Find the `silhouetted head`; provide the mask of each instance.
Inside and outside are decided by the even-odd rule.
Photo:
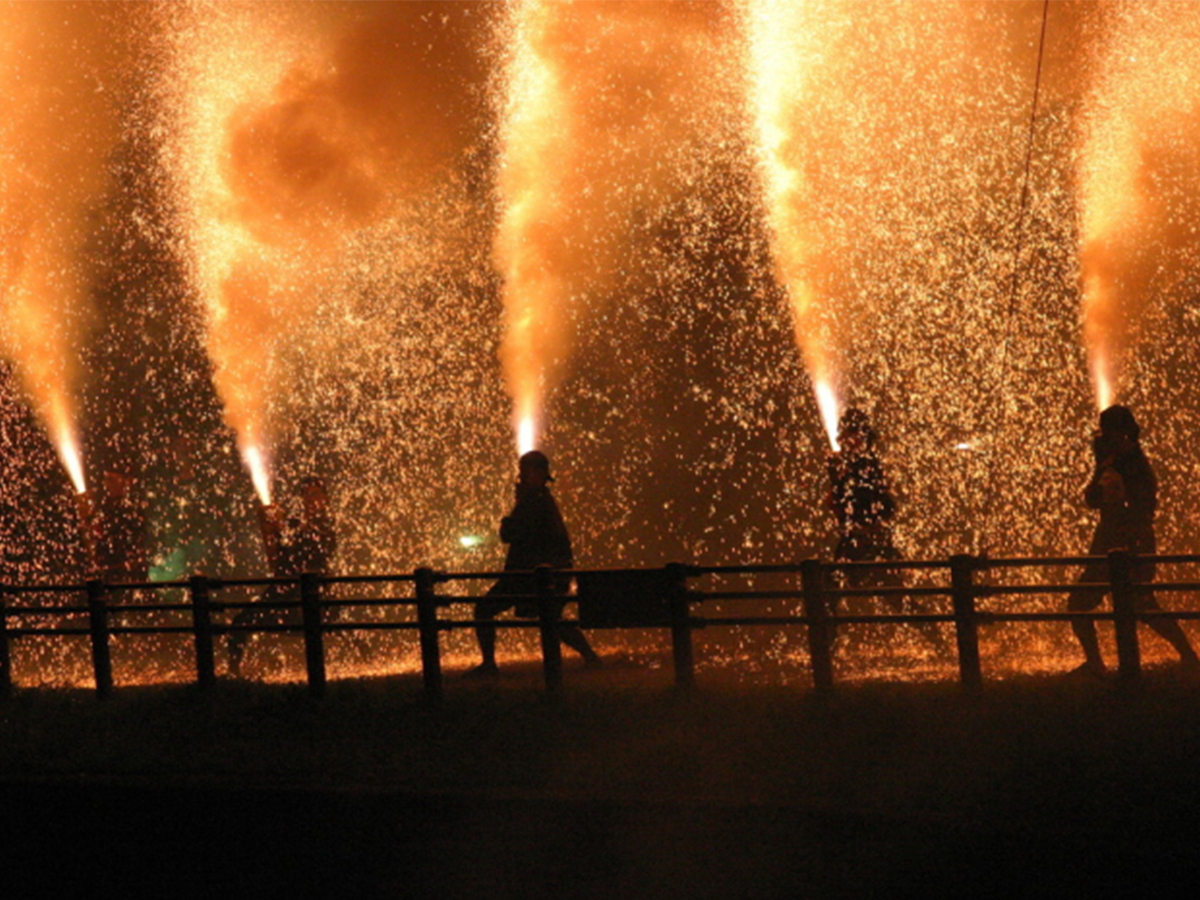
[[[1103,411],[1099,416],[1100,431],[1106,435],[1118,435],[1126,437],[1133,441],[1137,441],[1140,436],[1140,428],[1134,416],[1128,407],[1121,405],[1112,405]]]
[[[838,429],[838,444],[844,448],[863,452],[871,449],[875,441],[875,433],[865,412],[857,407],[848,407],[841,416]]]
[[[519,479],[523,482],[528,482],[535,479],[545,482],[550,482],[554,480],[550,473],[550,464],[547,456],[539,450],[532,450],[522,455],[519,460]]]

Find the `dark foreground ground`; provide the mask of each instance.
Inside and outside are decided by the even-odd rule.
[[[1051,678],[993,685],[981,703],[969,702],[952,685],[846,687],[829,705],[800,690],[713,686],[686,700],[659,683],[634,683],[614,670],[583,674],[569,669],[567,694],[555,703],[540,694],[535,670],[522,670],[486,685],[451,679],[441,708],[423,705],[414,679],[338,682],[316,703],[299,688],[225,684],[207,698],[190,688],[125,688],[101,704],[85,692],[21,692],[0,707],[0,896],[112,896],[135,891],[165,897],[587,897],[1196,896],[1200,871],[1200,687],[1167,671],[1151,672],[1140,692]]]

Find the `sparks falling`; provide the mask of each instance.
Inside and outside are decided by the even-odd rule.
[[[542,49],[558,5],[537,0],[525,0],[513,6],[508,29],[511,36],[507,67],[507,96],[503,103],[503,156],[499,170],[498,190],[503,211],[496,238],[496,262],[504,281],[505,335],[501,350],[506,382],[514,403],[519,448],[532,448],[534,420],[542,414],[547,370],[554,355],[563,353],[567,337],[565,317],[569,285],[561,269],[563,204],[562,163],[548,167],[546,160],[564,160],[574,136],[560,76]]]
[[[985,459],[999,459],[991,551],[1019,555],[1084,549],[1090,522],[1078,499],[1093,416],[1077,312],[1112,354],[1092,354],[1098,398],[1105,380],[1138,410],[1163,487],[1161,546],[1188,548],[1199,539],[1194,471],[1197,258],[1193,244],[1196,116],[1184,81],[1195,78],[1193,27],[1179,5],[1053,4],[1022,259],[1010,241],[1025,150],[1041,3],[529,3],[508,4],[0,4],[0,21],[41,23],[5,32],[0,51],[25,54],[17,69],[0,59],[8,115],[0,117],[4,334],[3,508],[24,510],[70,469],[127,461],[153,499],[146,531],[155,570],[249,577],[263,572],[247,481],[286,512],[301,474],[328,475],[344,573],[481,568],[499,561],[498,541],[466,548],[462,535],[492,535],[509,499],[511,450],[550,440],[581,565],[612,566],[792,559],[830,551],[822,464],[843,403],[869,410],[898,496],[897,543],[909,557],[945,555],[969,546]],[[53,502],[2,528],[6,545],[32,547],[20,576],[49,578],[75,550]],[[745,630],[701,636],[705,661],[799,661],[798,641],[765,645]],[[1006,659],[1017,672],[1054,658],[1057,637],[1016,631]],[[908,672],[907,641],[871,637],[866,672]],[[141,679],[187,671],[187,652],[130,652]],[[38,666],[18,658],[20,679],[87,679],[87,665]],[[1001,384],[992,369],[1013,283],[1012,364]],[[142,69],[95,56],[99,45],[141,49]],[[398,639],[381,666],[414,667],[415,647]],[[1013,409],[1005,432],[987,430],[998,404]],[[110,118],[91,114],[108,102],[121,110],[116,147]],[[122,84],[142,82],[137,103],[121,98]],[[90,320],[103,324],[104,341],[82,338]],[[155,18],[150,40],[130,22]],[[1140,68],[1156,60],[1157,86]],[[1109,309],[1115,329],[1094,329]]]
[[[1196,84],[1200,76],[1200,24],[1190,4],[1124,3],[1104,8],[1104,35],[1098,43],[1099,59],[1086,103],[1083,149],[1080,158],[1080,260],[1082,283],[1083,335],[1098,409],[1112,405],[1122,385],[1123,362],[1138,331],[1140,317],[1156,290],[1173,289],[1161,276],[1178,279],[1179,251],[1190,242],[1180,206],[1164,194],[1162,178],[1192,153],[1195,141],[1192,123],[1200,110]]]
[[[107,156],[117,138],[116,94],[97,89],[96,73],[110,67],[119,72],[108,31],[125,25],[122,10],[76,9],[66,18],[50,4],[20,3],[0,6],[0,178],[0,352],[14,363],[24,389],[78,491],[84,491],[83,470],[78,443],[76,400],[81,379],[78,357],[89,324],[90,308],[83,258],[90,227],[87,218],[89,206],[110,184]],[[59,51],[68,43],[74,49],[67,55]]]
[[[746,10],[753,107],[768,219],[778,275],[790,301],[795,336],[813,385],[823,423],[832,447],[836,450],[838,404],[833,388],[827,329],[821,323],[823,300],[817,285],[817,265],[824,250],[813,224],[811,185],[804,174],[815,148],[814,135],[804,126],[803,111],[811,107],[825,53],[838,25],[819,4],[797,4],[784,0],[754,0]]]

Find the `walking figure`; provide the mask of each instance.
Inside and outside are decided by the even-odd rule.
[[[502,577],[475,606],[476,634],[483,662],[470,672],[475,676],[490,676],[498,672],[495,656],[496,628],[492,621],[501,613],[514,608],[518,617],[536,617],[538,612],[535,597],[536,585],[532,572],[536,567],[546,565],[567,570],[574,565],[571,541],[561,513],[549,487],[552,479],[548,457],[534,449],[519,458],[514,509],[501,520],[500,539],[509,545],[504,566],[505,572],[524,573]],[[579,653],[588,666],[597,666],[601,661],[578,626],[559,621],[558,636],[562,643]],[[570,586],[570,579],[559,576],[552,581],[557,598],[554,618],[560,619]]]
[[[1111,550],[1124,549],[1134,554],[1151,555],[1156,553],[1154,518],[1157,506],[1157,482],[1152,468],[1140,444],[1140,425],[1126,406],[1112,405],[1100,414],[1099,429],[1093,436],[1094,471],[1083,495],[1087,506],[1100,512],[1100,518],[1088,551],[1089,556],[1106,556]],[[1089,612],[1099,607],[1108,589],[1109,577],[1107,560],[1095,560],[1085,567],[1078,581],[1081,586],[1068,595],[1068,611]],[[1084,651],[1086,661],[1074,672],[1101,677],[1105,671],[1094,622],[1090,620],[1072,620],[1072,628]],[[1146,623],[1173,646],[1185,667],[1200,670],[1200,661],[1177,620],[1154,618]],[[1134,583],[1152,581],[1157,570],[1152,561],[1137,560],[1131,570]],[[1152,593],[1139,593],[1135,597],[1135,608],[1142,611],[1160,609]]]

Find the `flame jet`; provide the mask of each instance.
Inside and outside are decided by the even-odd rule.
[[[74,4],[7,3],[0,6],[0,351],[11,360],[78,493],[86,489],[77,432],[75,398],[80,378],[76,351],[89,320],[88,278],[82,251],[88,235],[87,210],[109,187],[106,157],[118,138],[119,126],[113,90],[99,78],[118,70],[118,52],[111,32],[122,30],[123,9]]]
[[[817,273],[823,248],[808,205],[812,188],[806,177],[810,140],[803,121],[803,112],[813,99],[826,50],[831,44],[829,18],[821,4],[791,2],[787,0],[754,0],[744,8],[754,118],[770,232],[778,276],[790,299],[796,339],[811,379],[828,440],[835,451],[839,406],[827,336],[821,322],[823,298],[819,291]]]
[[[1189,240],[1185,205],[1192,201],[1165,190],[1175,179],[1163,176],[1198,146],[1195,123],[1200,107],[1195,85],[1200,78],[1200,22],[1190,4],[1124,3],[1101,7],[1103,33],[1093,86],[1085,99],[1084,135],[1080,164],[1079,204],[1083,334],[1097,406],[1101,410],[1112,404],[1120,393],[1122,364],[1136,319],[1166,272],[1181,268],[1163,261]]]
[[[576,322],[610,294],[615,276],[627,276],[637,267],[636,220],[651,221],[671,199],[685,194],[706,163],[697,146],[730,119],[728,95],[738,87],[728,79],[729,16],[719,4],[655,2],[549,2],[525,0],[512,5],[498,37],[507,54],[497,103],[501,143],[497,188],[501,212],[494,244],[494,263],[503,280],[504,335],[500,353],[507,388],[512,398],[519,449],[526,450],[536,443],[549,393],[562,378],[571,353]]]
[[[295,372],[312,366],[294,362],[320,313],[346,290],[342,263],[352,247],[373,229],[387,228],[403,212],[402,203],[419,203],[469,142],[477,53],[470,39],[477,8],[464,5],[445,10],[434,4],[250,4],[193,4],[170,10],[174,68],[163,158],[176,183],[181,229],[185,233],[190,277],[199,294],[216,389],[262,503],[270,505],[269,472],[280,410],[298,388]]]

